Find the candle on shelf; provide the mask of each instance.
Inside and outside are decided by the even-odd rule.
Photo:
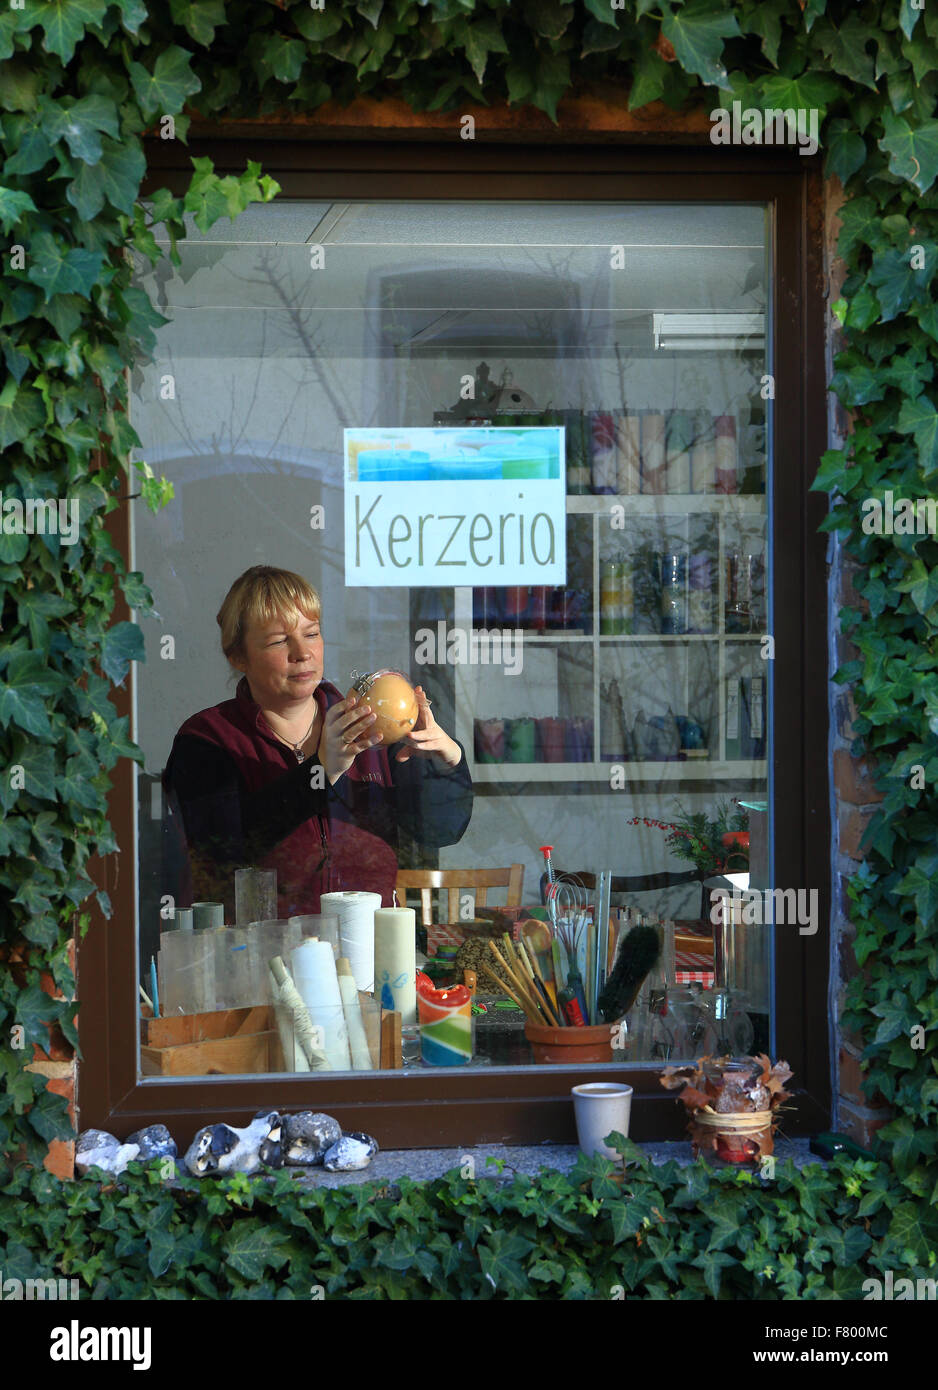
[[[416,1025],[416,931],[414,910],[404,907],[378,908],[374,914],[374,970],[375,992],[383,1008],[400,1012],[403,1028]]]

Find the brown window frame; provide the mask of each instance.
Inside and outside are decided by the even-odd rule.
[[[801,460],[789,477],[776,465],[774,506],[775,546],[775,853],[778,883],[818,887],[820,926],[815,937],[777,930],[775,960],[777,1053],[792,1065],[799,1098],[784,1127],[788,1134],[808,1134],[829,1126],[831,1097],[828,1004],[830,887],[826,537],[816,531],[826,512],[826,498],[808,491],[826,441],[822,180],[818,161],[775,150],[717,150],[698,139],[695,147],[642,147],[590,143],[524,144],[414,140],[291,138],[231,138],[223,132],[189,142],[151,140],[143,197],[164,186],[180,194],[189,182],[192,157],[209,154],[220,172],[239,172],[253,158],[280,183],[283,197],[316,199],[444,199],[612,201],[767,202],[774,208],[775,376],[781,407],[775,411],[775,460]],[[684,1137],[682,1108],[659,1085],[656,1070],[540,1066],[316,1078],[198,1078],[143,1082],[137,1077],[133,807],[133,763],[125,759],[114,771],[110,818],[123,853],[98,865],[114,907],[110,922],[93,906],[91,928],[78,946],[81,1126],[104,1128],[122,1137],[144,1123],[163,1121],[183,1143],[209,1117],[242,1124],[262,1106],[288,1111],[311,1108],[332,1113],[345,1128],[374,1132],[384,1147],[460,1146],[478,1142],[571,1142],[575,1138],[569,1088],[578,1081],[620,1078],[633,1085],[632,1135],[641,1140]],[[123,504],[111,514],[112,534],[125,557],[129,556],[129,508]],[[114,695],[120,714],[131,714],[131,691],[123,687]]]

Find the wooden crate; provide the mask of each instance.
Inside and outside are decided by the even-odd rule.
[[[270,1026],[270,1011],[266,1005],[147,1020],[141,1020],[141,1069],[144,1076],[167,1075],[223,1075],[280,1071],[284,1067],[278,1031]]]

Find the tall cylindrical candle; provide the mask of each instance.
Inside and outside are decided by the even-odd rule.
[[[308,1011],[311,1022],[320,1031],[321,1049],[328,1057],[331,1070],[351,1070],[348,1033],[332,947],[329,942],[310,939],[292,952],[293,975],[296,988]]]
[[[400,1011],[403,1027],[416,1025],[416,937],[415,914],[413,908],[378,908],[374,915],[374,961],[375,993],[380,999],[382,1008]]]

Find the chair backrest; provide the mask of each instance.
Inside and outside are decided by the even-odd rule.
[[[433,924],[432,893],[436,890],[447,890],[447,922],[456,923],[460,920],[460,895],[470,889],[474,890],[476,908],[486,906],[488,888],[505,887],[507,891],[506,907],[517,907],[521,905],[523,888],[524,868],[522,864],[513,864],[507,867],[491,869],[431,869],[399,870],[396,882],[397,899],[400,905],[406,905],[408,890],[419,890],[421,910],[421,924],[425,927]]]
[[[612,875],[610,889],[612,894],[623,894],[653,891],[684,885],[696,881],[700,882],[700,877],[696,869],[673,872],[668,871],[642,875],[620,876]],[[596,888],[597,877],[594,873],[587,871],[579,871],[575,872],[555,870],[555,878],[560,879],[568,878],[578,882],[585,889],[592,891]],[[546,886],[549,878],[546,873],[541,876],[541,902],[546,904]]]

